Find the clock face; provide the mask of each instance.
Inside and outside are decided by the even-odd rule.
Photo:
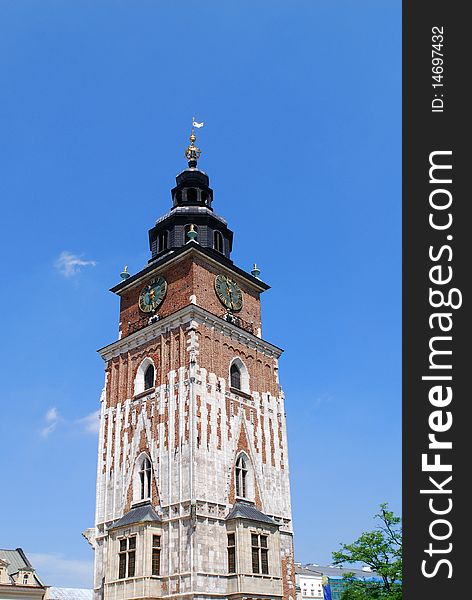
[[[223,275],[217,275],[215,279],[215,290],[218,297],[224,306],[231,310],[238,311],[242,308],[243,301],[242,292],[237,283],[228,277]]]
[[[167,291],[167,282],[163,277],[159,277],[141,290],[139,298],[139,306],[140,310],[146,313],[155,311],[164,299]]]

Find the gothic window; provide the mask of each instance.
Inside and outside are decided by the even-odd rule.
[[[152,575],[156,576],[160,576],[160,566],[161,544],[161,536],[157,535],[153,535],[152,540]]]
[[[250,393],[249,378],[249,374],[247,369],[245,365],[238,356],[231,361],[229,371],[229,377],[230,387],[236,390],[249,394]]]
[[[230,371],[231,387],[240,390],[241,388],[241,372],[237,364],[233,363],[231,366]]]
[[[142,394],[142,393],[155,387],[156,370],[151,358],[147,357],[142,362],[139,366],[137,370],[136,375],[134,382],[134,395]]]
[[[247,489],[248,471],[247,460],[245,456],[241,454],[237,459],[235,468],[236,488],[236,496],[240,498],[247,498]]]
[[[261,534],[251,534],[252,567],[253,573],[257,573],[268,574],[268,536]]]
[[[146,369],[144,373],[144,390],[146,390],[150,389],[154,387],[155,371],[153,364],[149,364]]]
[[[214,238],[213,245],[214,249],[221,253],[224,253],[224,248],[223,237],[220,231],[214,231]]]
[[[168,247],[168,232],[169,231],[165,230],[161,232],[160,232],[158,240],[158,252],[162,252],[162,251],[167,249]]]
[[[119,571],[118,578],[123,579],[131,577],[134,577],[135,573],[136,551],[136,536],[125,538],[120,540],[119,561]]]
[[[236,573],[236,555],[235,534],[230,532],[228,535],[227,554],[228,552],[228,573]]]
[[[139,471],[140,499],[142,500],[147,499],[151,497],[151,475],[152,471],[151,467],[151,463],[148,457],[144,456],[141,461]]]

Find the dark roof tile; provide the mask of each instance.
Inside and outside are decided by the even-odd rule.
[[[151,522],[162,521],[150,503],[140,505],[136,506],[111,525],[110,524],[109,529],[113,529],[133,524],[145,522]]]
[[[237,502],[226,518],[228,520],[237,518],[241,518],[250,520],[255,521],[268,523],[273,525],[277,525],[273,519],[258,510],[253,506],[248,504]]]

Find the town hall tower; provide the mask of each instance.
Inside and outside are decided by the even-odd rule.
[[[208,176],[196,166],[201,151],[196,147],[194,130],[186,154],[189,166],[176,177],[176,186],[171,190],[172,208],[149,230],[150,260],[142,270],[130,276],[125,267],[121,282],[111,290],[120,297],[119,339],[99,351],[106,364],[106,378],[101,400],[95,527],[85,533],[95,551],[95,600],[165,599],[174,600],[296,600],[286,427],[283,396],[278,379],[278,359],[283,351],[263,338],[259,295],[270,287],[261,280],[256,265],[249,274],[231,261],[233,234],[224,219],[213,212],[213,195]]]

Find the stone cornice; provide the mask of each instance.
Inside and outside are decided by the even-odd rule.
[[[151,263],[140,271],[111,288],[111,291],[120,295],[125,291],[143,283],[154,271],[158,271],[171,265],[179,262],[192,255],[199,255],[204,256],[206,261],[219,268],[224,268],[231,272],[233,278],[238,279],[248,285],[260,292],[270,289],[269,285],[251,275],[235,265],[231,260],[221,256],[216,259],[209,250],[198,245],[198,243],[192,241],[183,247],[173,251],[161,259]]]
[[[183,324],[195,321],[200,324],[213,328],[233,340],[241,342],[250,347],[271,357],[278,359],[284,350],[230,323],[202,308],[191,304],[168,316],[98,350],[102,358],[106,361],[123,354],[155,339],[159,336],[172,330]]]

